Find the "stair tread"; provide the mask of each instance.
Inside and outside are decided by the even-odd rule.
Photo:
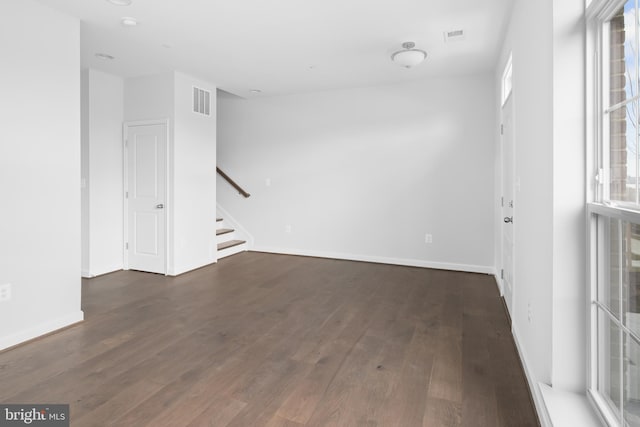
[[[226,249],[232,247],[246,243],[246,241],[242,240],[233,240],[229,241],[220,243],[217,245],[217,249],[220,250]]]
[[[223,228],[216,230],[216,235],[220,235],[230,233],[234,231],[236,231],[232,229]]]

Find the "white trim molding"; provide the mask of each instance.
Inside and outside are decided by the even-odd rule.
[[[446,263],[409,259],[382,257],[369,255],[351,254],[323,251],[272,247],[258,246],[252,246],[251,251],[290,255],[305,256],[324,258],[387,264],[394,265],[435,269],[456,271],[485,274],[490,275],[494,274],[495,270],[493,266],[485,266],[462,264]]]
[[[4,350],[17,345],[42,336],[83,321],[84,319],[84,314],[82,310],[54,319],[44,322],[27,329],[8,336],[0,337],[0,351]]]
[[[602,427],[602,421],[596,414],[592,408],[587,395],[563,390],[558,390],[545,384],[539,384],[547,412],[553,425],[558,427],[567,426],[594,427]]]
[[[524,347],[520,345],[517,329],[514,324],[512,327],[512,335],[521,361],[530,390],[534,403],[535,408],[539,418],[542,427],[552,427],[554,423],[552,423],[544,401],[544,397],[540,388],[541,384],[536,381],[536,376],[532,369],[527,356],[524,351]]]

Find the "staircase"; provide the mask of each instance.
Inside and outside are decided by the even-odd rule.
[[[245,240],[237,240],[235,234],[235,230],[230,228],[226,228],[224,222],[223,218],[216,218],[216,231],[218,255],[218,259],[220,259],[247,250],[247,245]]]

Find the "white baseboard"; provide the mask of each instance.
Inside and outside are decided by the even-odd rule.
[[[266,247],[257,245],[249,248],[252,251],[291,255],[305,256],[346,260],[398,265],[405,266],[447,270],[477,273],[487,274],[491,274],[495,271],[494,267],[462,264],[435,262],[411,259],[380,257],[376,256],[330,252],[284,248]]]
[[[496,281],[496,285],[499,292],[500,296],[504,296],[503,284],[503,280],[498,276],[497,271],[494,275],[494,277]]]
[[[512,333],[516,346],[525,374],[539,419],[542,427],[554,427],[546,407],[539,383],[536,379],[535,375],[531,368],[529,360],[524,350],[519,341],[517,330],[514,323],[512,326]]]
[[[112,266],[101,271],[96,272],[92,272],[87,270],[81,270],[81,277],[86,278],[93,278],[104,275],[112,273],[118,271],[123,270],[123,266],[122,265],[118,265],[116,266]]]
[[[0,351],[39,337],[79,322],[83,321],[84,317],[84,313],[82,311],[78,311],[59,318],[50,320],[14,334],[8,336],[0,337]]]

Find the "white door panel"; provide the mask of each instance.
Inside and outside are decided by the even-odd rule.
[[[159,255],[159,235],[158,215],[153,213],[135,212],[134,215],[134,223],[135,236],[134,240],[135,244],[134,247],[136,254],[143,255],[150,255],[155,256]]]
[[[157,124],[135,125],[129,124],[126,129],[127,175],[126,191],[128,192],[127,205],[127,214],[128,268],[143,271],[166,274],[166,167],[167,133],[165,124]]]

